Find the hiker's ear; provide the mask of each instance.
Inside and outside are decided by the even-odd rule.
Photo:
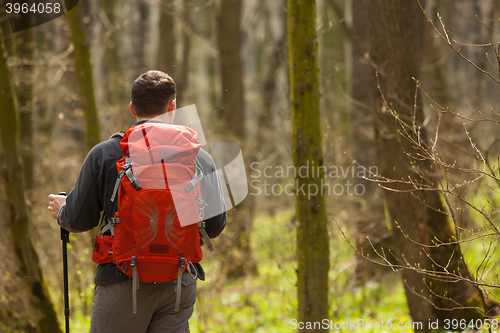
[[[174,98],[168,105],[167,112],[168,112],[172,111],[176,109],[176,99]]]
[[[133,105],[131,101],[129,104],[129,106],[130,110],[133,115],[133,116],[137,117],[137,114],[133,108]]]

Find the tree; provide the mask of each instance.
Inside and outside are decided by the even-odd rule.
[[[91,63],[90,64],[89,44],[87,40],[86,33],[82,25],[82,9],[81,4],[77,4],[72,10],[68,11],[67,16],[71,32],[71,38],[74,46],[75,71],[77,76],[80,96],[80,103],[83,111],[85,128],[85,134],[84,151],[86,152],[100,142],[99,129],[99,122],[96,103],[94,93],[94,88]]]
[[[125,73],[123,61],[125,54],[121,47],[122,43],[119,37],[119,33],[123,28],[123,21],[121,16],[117,14],[117,9],[118,1],[102,1],[96,2],[103,16],[107,19],[102,21],[108,24],[103,24],[104,29],[102,38],[105,40],[104,59],[104,71],[106,74],[102,88],[105,92],[106,97],[105,100],[110,103],[116,105],[121,105],[127,101],[130,97],[128,83],[124,78]],[[98,75],[99,72],[95,73],[95,66],[94,73]]]
[[[318,42],[316,34],[316,7],[314,1],[306,0],[288,0],[288,35],[290,90],[290,102],[292,114],[292,147],[294,166],[298,168],[306,166],[317,166],[314,173],[309,172],[306,178],[298,176],[295,198],[297,202],[295,206],[297,226],[297,248],[298,274],[297,289],[299,306],[298,317],[298,322],[316,322],[329,317],[328,296],[329,249],[325,202],[323,191],[324,176],[320,168],[323,164],[323,152],[321,130],[318,52]],[[308,332],[318,332],[322,329],[308,330]]]
[[[370,107],[372,103],[369,80],[370,76],[370,67],[365,55],[368,49],[366,23],[364,17],[365,6],[362,1],[349,1],[350,20],[346,20],[345,13],[336,0],[329,0],[328,4],[332,7],[336,15],[341,23],[344,33],[350,44],[350,71],[348,88],[349,92],[352,150],[351,156],[355,159],[354,163],[363,168],[369,169],[378,165],[376,154],[376,149],[373,143],[375,134],[372,124],[372,116]],[[364,255],[356,257],[356,279],[360,284],[370,279],[379,278],[382,273],[391,271],[378,264],[364,259],[365,256],[376,257],[374,250],[386,245],[391,242],[390,233],[385,222],[383,202],[381,192],[373,181],[358,179],[359,183],[363,185],[363,196],[358,200],[350,200],[354,203],[353,210],[357,213],[352,217],[356,224],[357,232],[357,249]]]
[[[243,70],[241,50],[242,41],[240,24],[241,20],[242,2],[239,0],[228,0],[220,2],[220,11],[217,17],[217,30],[222,82],[222,107],[220,111],[223,125],[228,132],[237,139],[243,141],[245,137],[245,109],[243,79]]]
[[[0,137],[2,157],[0,166],[1,176],[5,191],[5,203],[6,211],[2,211],[7,221],[13,246],[12,250],[15,254],[18,273],[26,294],[29,299],[30,309],[26,309],[26,315],[31,313],[30,318],[34,318],[35,326],[29,325],[29,319],[23,324],[29,332],[61,332],[56,314],[48,293],[41,271],[37,254],[32,244],[28,210],[24,190],[23,170],[19,150],[19,125],[17,104],[10,77],[3,45],[3,34],[0,29],[0,105],[2,105],[2,114],[3,118],[0,124]]]
[[[28,62],[32,61],[35,41],[34,40],[34,29],[28,29],[17,33],[16,49],[17,55],[21,64],[18,74],[20,78],[17,89],[20,115],[20,133],[22,148],[22,155],[24,174],[24,178],[27,189],[32,189],[34,185],[33,175],[34,169],[34,139],[33,135],[34,131],[33,110],[33,80],[32,76],[33,72],[33,66]]]
[[[182,106],[182,102],[188,89],[191,48],[192,30],[192,25],[191,14],[194,8],[190,0],[182,1],[182,7],[179,20],[181,28],[181,44],[176,37],[175,20],[177,16],[177,7],[173,0],[160,1],[160,9],[159,36],[160,42],[158,47],[157,60],[158,69],[164,71],[173,77],[176,82],[176,86],[177,92],[176,97],[178,106]],[[182,51],[180,59],[176,57],[176,50],[182,46]]]
[[[175,13],[174,0],[165,0],[159,2],[160,8],[159,37],[157,60],[157,65],[158,69],[167,73],[175,78],[176,50],[176,42],[174,26],[174,15]]]
[[[225,0],[220,2],[220,7],[216,14],[218,43],[221,73],[222,99],[222,106],[219,113],[221,125],[230,140],[234,140],[245,152],[245,140],[246,136],[245,125],[245,107],[243,77],[243,67],[241,51],[242,40],[241,35],[241,22],[242,0]],[[256,267],[250,247],[250,232],[252,223],[248,204],[244,202],[228,214],[227,219],[228,224],[224,236],[228,241],[225,260],[234,264],[226,266],[226,275],[235,278],[248,274],[256,273]]]
[[[391,220],[393,239],[391,254],[398,263],[392,267],[401,270],[410,313],[414,321],[423,323],[437,319],[465,319],[482,318],[484,314],[482,292],[471,282],[472,278],[463,259],[453,224],[448,218],[440,193],[436,189],[439,183],[431,162],[423,158],[418,148],[418,142],[427,142],[426,134],[424,130],[422,106],[416,95],[416,83],[412,78],[418,78],[422,53],[423,15],[416,1],[385,0],[381,1],[365,1],[365,20],[368,26],[369,58],[377,74],[371,82],[372,104],[380,174],[386,203]]]

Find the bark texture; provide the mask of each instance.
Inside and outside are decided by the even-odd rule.
[[[289,57],[290,101],[292,116],[292,151],[294,164],[297,169],[306,166],[315,168],[323,165],[323,155],[320,104],[320,92],[318,54],[318,40],[316,34],[316,8],[315,1],[305,0],[288,0],[288,37]],[[328,293],[329,247],[325,201],[322,190],[324,179],[324,175],[316,169],[308,175],[297,179],[296,202],[298,278],[297,282],[298,304],[298,322],[318,322],[325,318],[329,318]],[[327,329],[300,330],[314,332],[327,331]]]
[[[413,181],[416,187],[439,187],[431,161],[419,157],[419,146],[410,140],[426,141],[425,132],[418,131],[423,119],[421,103],[415,99],[416,83],[411,77],[418,78],[421,61],[424,17],[416,1],[385,0],[381,1],[365,1],[370,60],[379,77],[372,80],[373,113],[380,174],[384,177],[398,181]],[[383,184],[391,189],[384,191],[385,198],[392,225],[394,244],[392,250],[400,265],[405,266],[402,273],[410,313],[414,321],[425,323],[439,318],[441,325],[445,318],[467,319],[481,318],[484,305],[481,291],[471,283],[464,280],[472,278],[463,259],[459,244],[450,242],[456,241],[455,229],[445,212],[440,193],[436,190],[415,190],[414,186],[398,182]],[[410,125],[409,129],[402,126],[400,120]],[[440,242],[448,243],[438,247],[433,245]],[[408,139],[401,134],[408,130]]]
[[[12,251],[15,255],[15,262],[17,267],[11,269],[18,273],[18,279],[24,291],[24,298],[28,298],[30,308],[25,310],[26,317],[21,319],[16,318],[22,322],[10,323],[15,327],[21,326],[28,332],[61,332],[56,314],[45,284],[40,267],[38,256],[32,244],[28,211],[24,190],[24,183],[20,149],[18,110],[17,104],[8,68],[3,45],[3,34],[0,29],[0,100],[2,119],[0,123],[0,139],[1,147],[0,170],[1,180],[5,193],[2,214],[1,220],[6,219],[13,247]],[[1,311],[3,317],[9,310]]]

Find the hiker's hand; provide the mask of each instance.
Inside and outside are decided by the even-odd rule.
[[[48,196],[49,200],[49,204],[48,209],[51,213],[51,216],[55,219],[57,219],[57,217],[59,210],[66,202],[66,196],[60,195],[51,194]]]

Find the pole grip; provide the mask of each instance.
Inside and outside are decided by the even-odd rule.
[[[61,240],[65,242],[65,243],[69,243],[70,242],[69,235],[69,231],[61,227],[60,230],[61,235]],[[66,196],[68,194],[65,192],[59,192],[59,196],[60,195]]]

